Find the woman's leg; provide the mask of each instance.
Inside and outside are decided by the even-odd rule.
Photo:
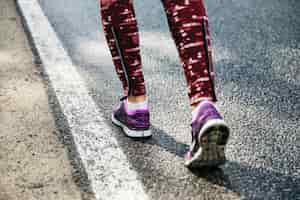
[[[145,100],[145,86],[144,79],[142,71],[140,51],[139,44],[139,39],[137,23],[133,6],[132,0],[100,0],[101,8],[102,23],[103,25],[106,39],[112,56],[116,71],[122,83],[125,95],[128,96],[129,100],[136,101],[141,101]]]
[[[212,54],[210,36],[208,29],[208,20],[205,8],[202,0],[162,0],[167,16],[170,29],[174,40],[177,47],[184,70],[189,90],[190,104],[195,107],[203,100],[216,101],[216,98],[214,88],[214,74],[212,64]]]
[[[212,53],[209,33],[208,28],[208,20],[205,8],[202,0],[162,0],[166,11],[170,29],[179,53],[184,70],[189,89],[190,103],[194,109],[192,123],[192,141],[190,149],[186,155],[185,165],[189,167],[216,166],[225,163],[225,153],[224,149],[228,139],[229,133],[229,129],[216,108],[213,103],[216,99],[214,88],[214,75],[212,65]]]
[[[145,94],[146,93],[144,79],[141,67],[141,58],[140,54],[138,29],[133,6],[132,0],[100,0],[101,6],[102,23],[103,23],[105,34],[113,59],[117,74],[122,82],[125,95],[125,98],[122,98],[119,106],[113,111],[112,118],[113,123],[122,128],[125,134],[130,137],[147,137],[151,136],[150,125],[150,116]]]

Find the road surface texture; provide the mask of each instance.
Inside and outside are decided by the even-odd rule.
[[[159,0],[134,1],[139,25],[144,73],[150,102],[153,138],[143,141],[135,141],[123,136],[120,130],[112,126],[110,120],[111,111],[122,94],[120,82],[117,78],[103,33],[99,17],[99,6],[97,0],[40,0],[41,6],[86,83],[92,96],[106,118],[129,161],[138,174],[148,195],[155,199],[300,199],[300,123],[300,2],[296,0],[285,1],[281,0],[216,0],[206,1],[209,15],[213,43],[218,105],[230,127],[232,132],[227,151],[229,161],[221,169],[207,169],[192,172],[183,167],[183,157],[190,141],[190,123],[191,119],[185,82],[175,47],[170,35],[162,5]]]

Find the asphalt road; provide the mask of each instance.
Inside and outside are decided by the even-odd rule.
[[[143,1],[136,0],[135,5],[140,31],[142,57],[145,77],[150,100],[153,138],[145,141],[133,141],[123,136],[118,128],[112,128],[133,168],[137,171],[148,194],[154,199],[300,199],[300,51],[300,2],[296,0],[213,0],[207,1],[207,5],[213,42],[217,92],[219,101],[218,105],[232,131],[230,142],[227,149],[228,163],[220,169],[207,169],[191,172],[183,167],[183,156],[190,141],[190,113],[185,82],[175,47],[171,38],[161,4],[159,0]],[[90,0],[40,0],[43,9],[85,81],[93,98],[104,112],[109,125],[111,111],[121,95],[121,85],[115,74],[111,59],[100,24],[98,2]]]

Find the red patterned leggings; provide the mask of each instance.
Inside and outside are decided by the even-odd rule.
[[[189,89],[188,93],[191,105],[196,104],[205,98],[216,102],[214,87],[214,75],[212,63],[212,54],[209,30],[208,29],[208,20],[203,0],[162,0],[167,17],[169,26],[179,54]],[[104,28],[106,38],[118,76],[122,82],[125,94],[133,96],[145,95],[145,85],[142,71],[142,67],[139,43],[139,39],[137,23],[133,6],[133,0],[100,0],[101,8],[102,23]]]

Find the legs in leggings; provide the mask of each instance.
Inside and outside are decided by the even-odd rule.
[[[208,20],[204,5],[202,0],[162,0],[166,13],[170,29],[177,48],[184,71],[189,91],[188,93],[191,105],[195,105],[205,99],[216,101],[214,86],[214,76],[212,64],[212,54],[210,40],[210,35],[208,29]],[[143,74],[141,70],[142,65],[139,47],[139,41],[138,30],[132,0],[101,0],[101,9],[102,21],[104,28],[106,38],[112,55],[114,64],[118,75],[123,84],[124,91],[126,96],[133,96],[146,95],[145,86]]]
[[[101,0],[101,10],[102,22],[104,29],[105,35],[109,48],[111,52],[116,71],[123,85],[125,96],[140,96],[145,94],[145,86],[143,74],[141,68],[141,57],[140,53],[138,29],[132,2],[132,0]]]

